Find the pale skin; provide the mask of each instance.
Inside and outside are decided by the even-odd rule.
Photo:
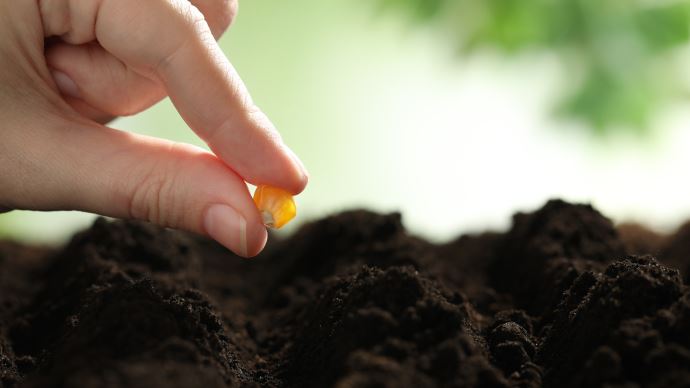
[[[245,183],[273,185],[298,195],[305,187],[309,176],[301,162],[285,144],[269,119],[256,107],[238,75],[215,41],[230,24],[237,10],[236,0],[0,0],[0,209],[79,210],[113,217],[138,219],[209,236],[242,257],[256,256],[266,244],[267,233]],[[168,95],[187,124],[209,147],[211,152],[189,145],[118,130],[105,126],[112,118],[142,112]]]

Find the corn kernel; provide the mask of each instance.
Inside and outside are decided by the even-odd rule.
[[[258,185],[254,193],[253,199],[263,218],[263,222],[267,227],[280,228],[296,216],[296,206],[292,196],[289,192],[281,189],[265,185]]]

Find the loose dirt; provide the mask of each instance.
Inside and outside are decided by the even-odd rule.
[[[660,236],[638,225],[616,226],[590,206],[551,201],[535,212],[515,214],[511,229],[505,233],[465,235],[444,245],[435,245],[407,234],[398,214],[383,215],[361,210],[342,213],[306,225],[291,237],[278,242],[274,237],[260,258],[242,260],[209,240],[136,222],[99,220],[61,249],[36,248],[9,242],[0,243],[0,387],[373,387],[690,387],[690,292],[686,284],[690,274],[690,223],[671,236]]]

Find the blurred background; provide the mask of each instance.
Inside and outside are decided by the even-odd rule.
[[[690,54],[689,35],[690,1],[640,0],[433,0],[313,1],[241,0],[239,17],[220,42],[255,98],[311,172],[310,186],[298,199],[299,218],[284,234],[307,221],[347,208],[365,207],[381,211],[402,211],[405,225],[415,233],[440,242],[464,232],[506,228],[515,210],[531,210],[553,197],[590,202],[617,222],[634,220],[667,232],[690,216],[690,184],[686,183],[690,161]],[[57,243],[90,223],[94,216],[76,212],[41,213],[18,211],[0,215],[0,236],[36,242]],[[166,100],[144,113],[115,121],[113,127],[202,145]]]

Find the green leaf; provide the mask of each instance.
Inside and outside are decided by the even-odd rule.
[[[666,50],[686,43],[690,38],[690,6],[684,2],[664,7],[660,7],[640,10],[636,16],[637,25],[639,32],[647,47],[654,51]]]
[[[675,64],[669,61],[666,53],[687,43],[690,39],[690,0],[659,3],[653,1],[595,0],[381,0],[392,6],[409,8],[419,21],[439,25],[446,30],[450,24],[457,38],[448,40],[450,45],[459,45],[464,53],[488,47],[497,48],[507,54],[518,54],[523,51],[537,49],[553,51],[560,57],[564,66],[572,60],[572,53],[577,53],[576,63],[581,63],[590,69],[580,87],[563,98],[559,111],[587,122],[595,133],[602,133],[614,127],[646,128],[660,108],[679,94],[677,78],[669,79],[674,74]]]

